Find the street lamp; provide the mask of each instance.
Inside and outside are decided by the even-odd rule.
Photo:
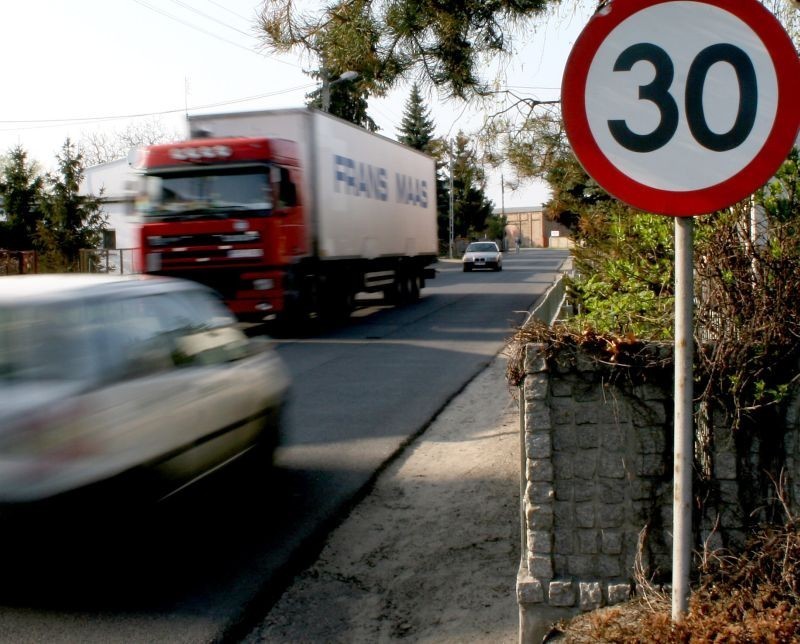
[[[329,112],[330,108],[330,87],[341,82],[353,81],[358,78],[359,73],[351,70],[343,72],[337,79],[330,81],[326,71],[323,70],[322,79],[323,83],[322,88],[322,110],[325,112]]]

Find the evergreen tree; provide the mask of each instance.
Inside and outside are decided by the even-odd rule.
[[[408,100],[405,106],[398,137],[399,141],[413,148],[429,153],[429,148],[434,136],[434,124],[428,109],[424,106],[422,97],[420,93],[418,84],[414,83]]]
[[[313,9],[292,0],[262,0],[258,19],[263,41],[269,51],[282,53],[300,49],[325,58],[338,68],[359,71],[372,93],[384,94],[398,82],[416,74],[451,95],[463,98],[486,87],[479,66],[493,55],[513,52],[516,32],[520,33],[538,18],[545,18],[548,7],[558,4],[557,0],[394,0],[390,2],[372,2],[368,0],[337,0],[316,4]]]
[[[26,152],[20,145],[10,151],[0,177],[0,194],[3,200],[3,207],[6,213],[6,220],[0,223],[0,248],[15,250],[30,250],[36,247],[37,224],[41,217],[38,205],[43,189],[43,180],[37,171],[36,164],[28,161]]]
[[[475,150],[470,146],[468,137],[462,132],[458,132],[453,153],[453,169],[454,235],[462,237],[473,238],[479,237],[485,230],[493,210],[493,203],[485,197],[486,178],[485,173],[478,163]]]
[[[440,250],[444,251],[449,246],[449,176],[447,172],[446,161],[447,151],[445,143],[440,139],[435,138],[435,125],[428,110],[424,105],[419,86],[415,83],[412,87],[411,93],[405,106],[400,128],[398,132],[398,140],[412,148],[417,149],[433,157],[436,163],[437,228]]]
[[[40,245],[45,254],[42,262],[49,270],[60,271],[72,271],[77,269],[81,249],[95,249],[101,242],[103,230],[106,224],[106,218],[102,210],[102,198],[80,194],[79,189],[83,176],[84,167],[83,156],[68,138],[57,156],[58,166],[58,173],[47,177],[48,188],[41,198],[40,205],[43,216],[39,222],[37,231]]]
[[[327,112],[372,132],[376,132],[379,128],[372,118],[367,113],[369,93],[360,86],[357,80],[330,83],[328,87],[330,102]],[[320,87],[306,95],[306,104],[317,109],[323,109],[323,91]],[[323,77],[323,71],[319,71],[309,74],[320,81]],[[334,80],[340,76],[328,70],[326,75]]]

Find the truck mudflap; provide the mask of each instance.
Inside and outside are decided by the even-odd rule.
[[[423,269],[423,278],[426,280],[431,279],[435,279],[437,272],[435,268],[430,266],[428,266]]]

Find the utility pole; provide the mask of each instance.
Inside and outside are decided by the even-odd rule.
[[[322,81],[321,96],[322,110],[327,113],[330,109],[331,96],[330,91],[331,86],[341,82],[351,81],[357,79],[359,75],[358,72],[352,71],[345,71],[336,79],[331,81],[327,71],[323,66],[321,73]]]
[[[454,196],[453,192],[454,188],[453,173],[453,169],[454,165],[453,161],[452,140],[448,140],[449,150],[449,255],[450,259],[454,259]]]

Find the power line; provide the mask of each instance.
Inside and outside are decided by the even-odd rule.
[[[181,0],[170,0],[175,4],[184,8],[204,18],[248,37],[252,37],[253,35],[242,30],[236,27],[226,23],[216,18],[189,5]]]
[[[7,128],[0,128],[0,131],[7,131],[59,127],[71,124],[86,124],[90,123],[168,115],[183,112],[187,110],[186,106],[178,108],[151,112],[118,115],[92,116],[68,118],[58,118],[31,120],[0,120],[0,124],[6,125],[15,124],[22,124]],[[316,86],[316,82],[267,93],[238,98],[209,104],[190,106],[188,110],[197,110],[221,107],[280,95],[302,90],[306,90]]]
[[[245,21],[249,21],[249,18],[243,16],[220,3],[213,0],[206,0],[212,4]]]
[[[187,27],[211,37],[264,58],[268,58],[276,62],[297,68],[301,66],[280,59],[268,56],[255,50],[235,42],[222,37],[214,33],[192,24],[163,10],[151,5],[144,0],[132,0],[137,4],[177,22]]]

